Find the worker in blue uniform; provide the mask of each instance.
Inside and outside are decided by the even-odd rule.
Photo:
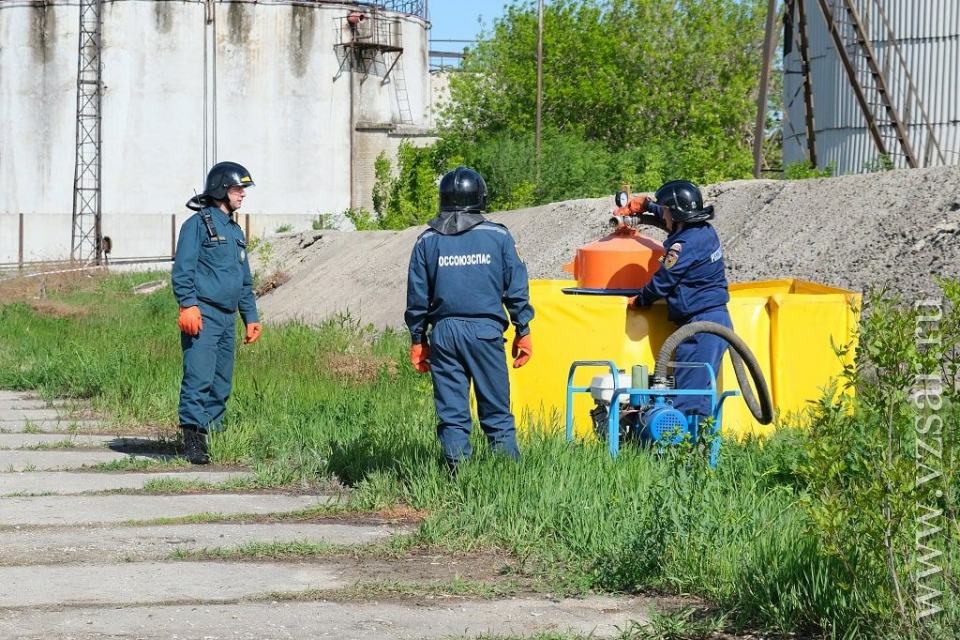
[[[470,168],[459,167],[443,175],[439,186],[440,212],[416,240],[409,263],[405,321],[411,336],[410,362],[419,373],[431,372],[438,420],[437,432],[449,470],[454,474],[458,464],[472,456],[470,437],[472,425],[469,395],[471,381],[474,388],[480,425],[492,450],[515,459],[519,458],[514,417],[510,409],[510,393],[504,334],[512,322],[515,330],[512,346],[513,368],[523,367],[533,354],[529,325],[535,314],[529,300],[528,270],[519,255],[513,237],[505,226],[489,221],[482,215],[487,205],[487,188],[481,175]]]
[[[259,338],[262,328],[257,311],[245,236],[234,216],[244,200],[247,188],[255,186],[251,176],[243,166],[233,162],[220,162],[208,172],[204,193],[189,200],[186,206],[198,212],[185,221],[180,230],[172,273],[173,292],[180,309],[178,322],[183,354],[183,372],[178,411],[186,456],[193,465],[209,463],[208,433],[221,429],[227,401],[231,393],[235,355],[236,314],[238,310],[246,328],[244,344],[252,343]]]
[[[655,202],[647,200],[643,206],[647,212],[656,216],[669,234],[663,244],[665,253],[660,266],[651,280],[627,303],[634,308],[648,307],[658,300],[665,299],[669,318],[678,328],[692,322],[705,321],[714,322],[732,330],[733,326],[726,304],[730,300],[723,253],[718,235],[709,221],[714,217],[714,206],[704,207],[701,191],[693,182],[678,180],[665,183],[655,194]],[[709,363],[717,375],[728,344],[724,338],[708,333],[699,333],[677,345],[673,361],[680,363]],[[700,367],[675,367],[674,372],[676,389],[709,389],[712,382],[706,368]],[[710,402],[708,396],[680,396],[675,397],[674,407],[689,416],[710,416]]]

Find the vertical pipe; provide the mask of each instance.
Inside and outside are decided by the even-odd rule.
[[[777,36],[776,21],[778,0],[769,0],[768,4],[766,20],[762,67],[757,103],[757,113],[754,142],[754,178],[761,178],[762,151],[765,135],[766,115],[770,73]]]
[[[175,258],[176,250],[177,230],[176,223],[176,214],[171,214],[171,251],[170,255],[172,260]]]
[[[351,210],[357,209],[355,197],[356,169],[357,158],[356,155],[356,142],[355,138],[356,134],[355,107],[355,88],[353,68],[352,67],[353,61],[351,58],[351,66],[349,76],[349,116],[348,120],[349,124],[349,187],[350,193],[349,206]],[[351,49],[346,55],[354,55]]]
[[[810,49],[806,15],[805,2],[801,0],[797,5],[798,11],[798,27],[800,44],[799,48],[803,78],[805,117],[808,157],[811,166],[816,168],[818,163],[816,149],[815,115],[813,99],[813,85],[809,53]]]
[[[543,24],[544,0],[539,0],[538,13],[537,67],[536,108],[535,160],[536,168],[536,177],[535,181],[539,186],[540,178],[541,129],[542,95],[543,46]]]
[[[22,269],[24,265],[24,214],[21,212],[19,216],[18,260],[18,269]]]
[[[217,155],[217,47],[216,9],[213,0],[205,0],[204,5],[205,9],[203,47],[203,71],[204,75],[203,90],[203,157],[202,168],[204,180],[208,169],[216,163]]]
[[[202,103],[203,107],[203,135],[202,154],[201,171],[205,173],[210,166],[208,162],[209,135],[208,130],[209,124],[208,120],[209,116],[209,65],[208,61],[209,49],[208,39],[209,39],[208,27],[209,21],[209,3],[204,2],[203,47],[203,99]],[[201,184],[204,184],[204,180],[201,180]]]
[[[212,103],[211,107],[212,119],[212,154],[210,167],[218,161],[217,135],[218,123],[217,100],[217,29],[215,4],[211,3],[212,33],[212,71],[211,75],[212,89]]]

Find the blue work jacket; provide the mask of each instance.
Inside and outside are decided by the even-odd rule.
[[[186,220],[180,230],[172,273],[172,282],[174,294],[180,307],[195,306],[201,300],[225,312],[239,311],[244,324],[259,321],[253,289],[253,280],[249,264],[246,241],[243,231],[233,218],[217,207],[210,206],[204,208]],[[210,223],[209,229],[205,219]]]
[[[665,253],[660,266],[649,283],[639,291],[635,302],[635,306],[647,306],[662,298],[667,300],[668,319],[678,324],[685,324],[691,316],[709,309],[724,305],[730,300],[723,253],[717,233],[708,222],[694,223],[685,223],[680,230],[669,234],[663,244]]]
[[[527,335],[534,312],[529,300],[529,286],[527,268],[519,256],[513,237],[505,226],[484,219],[478,224],[458,233],[446,235],[430,227],[418,237],[413,248],[409,265],[405,320],[414,344],[422,343],[429,327],[446,318],[477,320],[495,325],[503,332],[513,323],[518,336]]]

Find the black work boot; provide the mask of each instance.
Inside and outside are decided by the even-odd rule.
[[[209,463],[207,440],[206,434],[200,431],[197,427],[191,426],[183,426],[183,440],[186,457],[190,463],[200,465]]]
[[[446,468],[448,475],[450,479],[456,479],[458,472],[458,463],[454,461],[446,460]]]

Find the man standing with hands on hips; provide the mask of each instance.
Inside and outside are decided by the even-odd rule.
[[[437,431],[448,468],[454,474],[458,464],[472,457],[470,438],[472,424],[469,394],[473,382],[480,424],[491,450],[515,459],[519,458],[514,417],[510,410],[510,389],[503,334],[512,322],[515,329],[512,350],[514,369],[525,365],[533,354],[529,323],[535,315],[529,300],[528,271],[507,228],[484,218],[488,195],[483,177],[471,168],[459,167],[444,175],[439,184],[440,212],[416,240],[409,264],[405,321],[411,335],[410,361],[418,372],[432,374],[435,405],[439,420]]]
[[[251,344],[259,338],[262,328],[258,317],[244,233],[234,217],[246,194],[245,189],[255,185],[249,173],[243,166],[233,162],[220,162],[208,172],[204,193],[189,200],[186,207],[198,212],[185,221],[180,230],[172,273],[173,292],[180,308],[178,324],[181,331],[181,345],[183,352],[183,372],[178,411],[186,456],[193,465],[209,463],[208,434],[221,429],[227,401],[231,393],[235,356],[235,320],[238,310],[246,328],[244,344]]]

